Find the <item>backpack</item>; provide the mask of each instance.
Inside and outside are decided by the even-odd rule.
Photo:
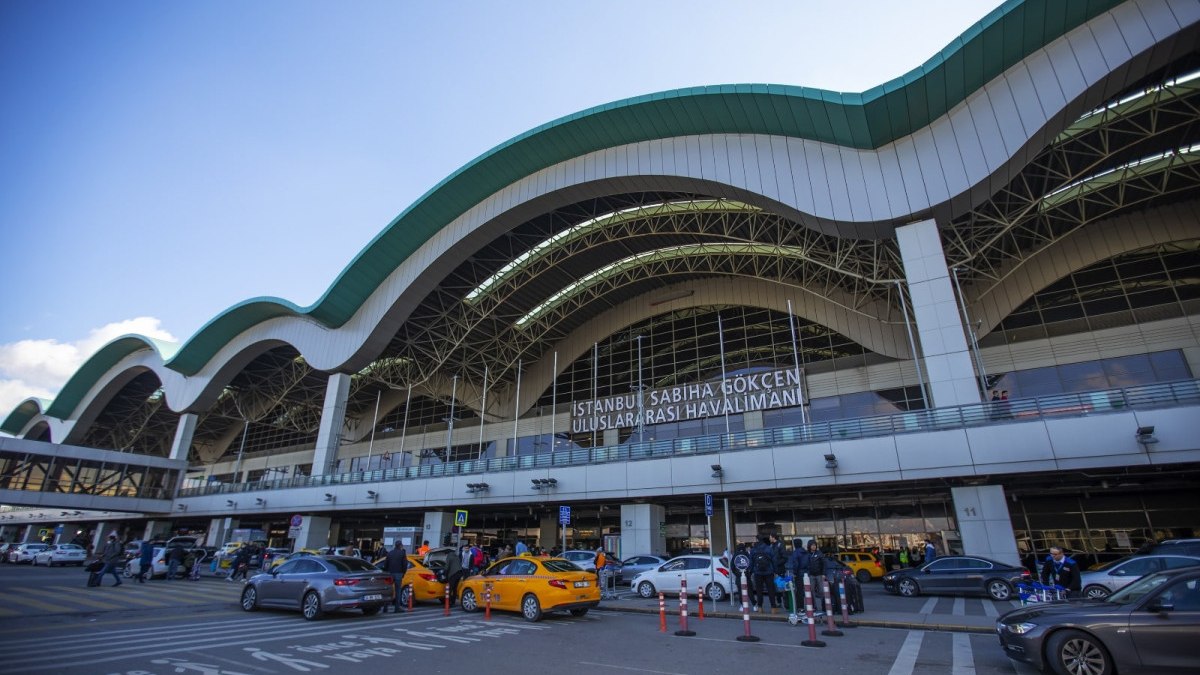
[[[484,554],[482,549],[473,546],[471,562],[473,567],[480,568],[484,567]]]
[[[752,568],[755,575],[770,575],[774,574],[774,565],[770,555],[764,551],[754,553],[752,561]]]

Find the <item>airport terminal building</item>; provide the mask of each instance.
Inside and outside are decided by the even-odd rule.
[[[899,548],[931,536],[941,547],[1009,560],[1061,543],[1086,555],[1132,550],[1146,539],[1196,535],[1200,522],[1200,62],[1200,4],[1190,0],[1013,0],[998,8],[915,71],[866,92],[850,94],[779,85],[723,85],[665,92],[607,104],[544,124],[485,153],[445,179],[380,231],[311,307],[260,297],[229,308],[180,346],[128,335],[105,346],[75,374],[53,401],[27,400],[6,416],[0,430],[0,536],[30,540],[49,530],[63,540],[117,528],[130,538],[200,530],[216,545],[236,529],[259,529],[292,546],[377,543],[399,527],[436,543],[458,535],[480,542],[609,547],[624,556],[725,545],[766,533],[816,538],[827,546]]]

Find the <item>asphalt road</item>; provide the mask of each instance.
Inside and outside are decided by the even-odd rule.
[[[159,581],[139,585],[128,580],[120,587],[85,588],[86,574],[76,568],[33,568],[0,564],[0,671],[7,673],[129,674],[205,673],[211,675],[258,675],[305,672],[362,674],[385,667],[406,672],[437,673],[487,672],[492,675],[587,671],[595,673],[702,674],[764,669],[788,673],[800,663],[819,672],[871,675],[1028,673],[1004,657],[993,635],[862,627],[846,631],[844,637],[823,637],[825,648],[805,647],[809,628],[778,621],[753,622],[754,644],[735,640],[743,631],[742,621],[712,618],[688,622],[696,637],[677,637],[678,617],[670,617],[667,632],[659,632],[659,616],[600,608],[581,618],[553,614],[533,625],[514,615],[494,613],[488,622],[482,614],[466,614],[456,609],[447,617],[437,605],[420,606],[411,614],[368,617],[346,612],[308,623],[297,613],[277,611],[243,612],[236,602],[241,585],[209,578],[197,582]],[[619,609],[622,600],[605,604]]]

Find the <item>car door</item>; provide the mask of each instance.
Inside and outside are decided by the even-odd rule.
[[[287,574],[294,574],[297,570],[300,559],[286,562],[278,567],[274,573],[259,579],[255,582],[258,594],[259,602],[263,604],[276,604],[280,602],[283,594],[282,575]]]
[[[932,561],[922,568],[917,580],[922,592],[933,593],[946,593],[953,592],[958,583],[954,577],[958,572],[958,564],[955,558],[940,558]]]
[[[1112,568],[1102,579],[1104,585],[1111,591],[1116,591],[1145,575],[1161,570],[1161,561],[1153,557],[1143,556],[1133,558]]]
[[[530,586],[530,580],[536,572],[536,565],[533,561],[526,558],[518,558],[512,560],[502,571],[493,586],[493,606],[499,609],[519,611],[521,600]]]
[[[658,568],[652,581],[656,589],[665,593],[678,592],[681,587],[681,583],[687,573],[688,567],[688,558],[680,558],[665,563]]]
[[[1131,612],[1129,625],[1132,639],[1143,667],[1152,672],[1162,672],[1169,669],[1190,672],[1194,671],[1197,663],[1196,658],[1195,636],[1200,633],[1200,578],[1194,577],[1168,584],[1159,592]]]
[[[687,582],[687,588],[689,597],[694,597],[709,585],[712,577],[711,560],[707,558],[694,557],[696,558],[688,558],[684,576]]]

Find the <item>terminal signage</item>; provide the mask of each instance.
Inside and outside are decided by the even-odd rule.
[[[456,527],[466,527],[468,520],[468,511],[459,509],[455,513],[455,519],[454,523]]]
[[[704,497],[706,516],[710,518],[713,514],[713,498],[712,494],[705,493]]]
[[[560,524],[565,525],[569,525],[571,521],[571,510],[570,506],[560,506],[559,519]]]
[[[638,392],[572,402],[572,433],[585,433],[638,426],[640,421],[650,425],[770,409],[800,406],[803,402],[800,373],[794,368],[735,375],[722,380],[673,386],[644,392],[640,401]]]

